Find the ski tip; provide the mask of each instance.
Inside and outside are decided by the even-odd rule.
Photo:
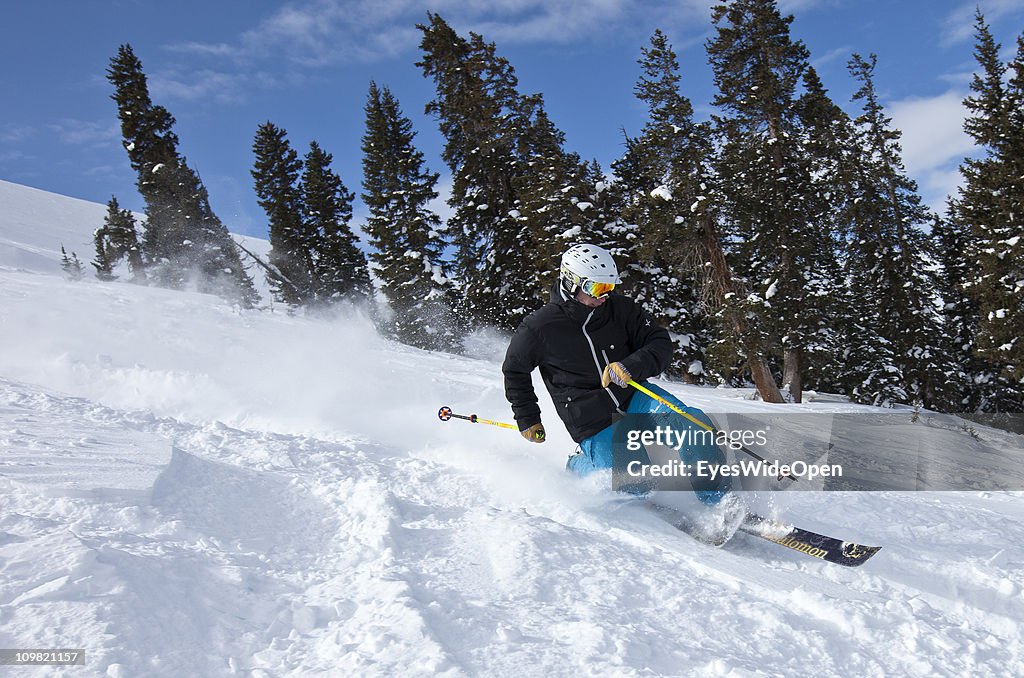
[[[850,567],[859,567],[881,550],[882,546],[869,546],[841,540],[780,522],[749,512],[741,529],[745,532],[807,555],[835,564]]]
[[[837,553],[834,558],[825,558],[831,562],[850,567],[857,567],[864,564],[866,561],[881,550],[882,546],[867,546],[850,542],[844,542]]]

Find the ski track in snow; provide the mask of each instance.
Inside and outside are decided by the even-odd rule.
[[[607,490],[607,477],[576,480],[561,470],[572,446],[541,389],[550,441],[534,446],[493,427],[436,420],[439,405],[507,420],[499,368],[501,337],[478,337],[481,361],[419,351],[380,339],[356,313],[325,319],[236,310],[208,296],[86,280],[74,285],[49,274],[5,268],[0,261],[0,648],[85,648],[87,667],[0,668],[0,675],[145,676],[466,675],[523,676],[757,675],[886,676],[1021,675],[1024,604],[1024,504],[1021,493],[783,493],[754,497],[765,509],[806,528],[885,547],[860,569],[838,568],[742,533],[721,550],[697,544],[636,503]],[[663,384],[688,402],[713,412],[760,412],[771,407],[745,399],[746,391]],[[792,411],[850,412],[858,407],[823,396]],[[960,445],[957,431],[935,433],[929,444]],[[26,235],[7,233],[9,242],[30,241]]]

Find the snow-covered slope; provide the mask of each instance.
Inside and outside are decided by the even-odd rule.
[[[88,263],[95,258],[94,231],[102,226],[107,212],[107,206],[0,180],[0,266],[16,269],[54,274],[60,271],[62,245],[69,257],[74,252],[83,264],[88,276],[95,271]],[[234,238],[248,250],[265,261],[270,242],[262,239],[233,234]],[[253,275],[257,289],[264,300],[270,300],[269,289],[262,272],[244,255],[243,261]],[[137,223],[144,223],[144,214],[135,214]]]
[[[551,438],[538,446],[497,428],[436,420],[439,405],[507,421],[499,368],[500,340],[481,341],[482,360],[424,352],[383,340],[357,312],[320,319],[235,310],[214,297],[91,280],[69,283],[57,275],[0,264],[0,648],[85,648],[88,666],[63,669],[66,675],[154,676],[413,675],[1020,675],[1024,610],[1024,501],[1012,493],[784,493],[773,495],[774,510],[802,526],[885,547],[861,569],[842,569],[742,534],[721,550],[700,545],[604,487],[605,477],[578,481],[561,471],[574,444],[557,425],[550,402],[541,396]],[[690,403],[718,412],[765,409],[739,392],[662,384]],[[0,239],[31,242],[4,213],[0,207]],[[801,411],[842,410],[850,405],[820,402],[791,408]],[[52,675],[61,669],[18,669],[18,675]],[[13,206],[31,216],[31,203]]]

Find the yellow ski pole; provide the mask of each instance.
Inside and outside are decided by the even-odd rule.
[[[714,428],[696,418],[692,415],[679,408],[664,398],[655,393],[649,389],[633,380],[631,380],[627,383],[632,387],[671,409],[704,429],[713,432]]]
[[[633,380],[629,380],[628,384],[636,389],[691,421],[707,431],[715,432],[715,428],[703,422],[647,388]],[[740,449],[751,457],[764,463],[768,463],[766,459],[755,453],[744,446],[740,446]],[[789,474],[781,475],[779,479],[786,478],[795,481],[799,479]]]
[[[481,423],[518,431],[518,427],[512,424],[481,418],[474,414],[470,415],[462,415],[454,413],[450,407],[444,406],[439,409],[438,414],[439,419],[443,421],[448,421],[453,418],[465,420],[474,423]],[[533,434],[538,440],[542,440],[544,436],[543,431],[538,431]]]

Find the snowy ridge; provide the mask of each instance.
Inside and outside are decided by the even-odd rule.
[[[87,667],[17,669],[18,675],[176,676],[438,675],[1008,675],[1024,673],[1021,622],[1024,617],[1024,506],[1019,493],[784,493],[771,496],[773,509],[800,526],[886,547],[864,567],[848,571],[742,534],[721,550],[699,545],[639,506],[605,489],[607,478],[573,479],[561,470],[572,447],[541,390],[550,438],[544,445],[527,444],[511,432],[435,418],[441,404],[507,421],[499,367],[501,338],[481,336],[480,360],[425,352],[382,340],[355,310],[328,319],[239,311],[210,296],[96,281],[66,282],[59,277],[0,265],[0,648],[75,647],[87,650]],[[742,392],[662,384],[690,403],[715,411],[752,412],[771,407],[744,399]],[[822,399],[794,411],[840,411],[856,407]]]
[[[0,180],[0,266],[20,270],[56,274],[60,271],[62,245],[69,257],[75,252],[83,265],[86,276],[92,277],[95,271],[89,263],[95,256],[94,232],[103,225],[108,210],[105,205],[51,193],[26,186]],[[269,241],[232,233],[233,238],[251,252],[265,261],[269,250]],[[241,258],[252,276],[257,290],[265,302],[270,300],[269,286],[263,275],[247,255]],[[115,272],[125,279],[129,278],[126,262]],[[137,224],[144,224],[144,214],[134,213]]]

